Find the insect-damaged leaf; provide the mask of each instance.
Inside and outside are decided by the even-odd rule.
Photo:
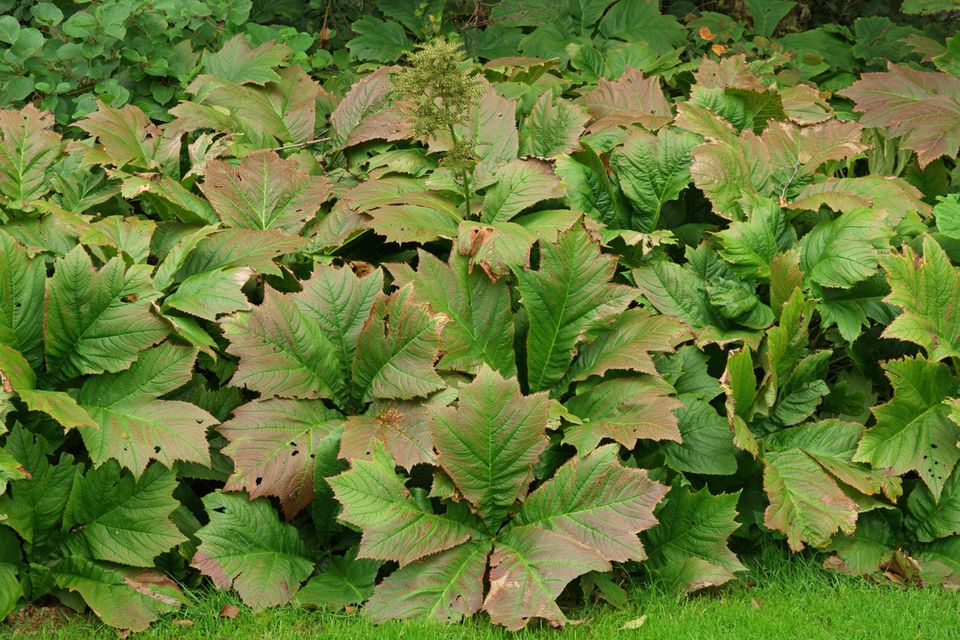
[[[336,442],[342,430],[343,416],[317,400],[271,399],[246,403],[235,410],[233,418],[219,426],[217,430],[226,437],[229,443],[221,452],[234,460],[234,469],[224,488],[228,491],[245,491],[253,498],[264,496],[275,496],[279,498],[285,515],[289,519],[310,503],[314,496],[314,479],[316,468],[326,457],[324,451],[336,452],[340,443]]]
[[[895,392],[889,402],[872,408],[877,424],[865,432],[853,460],[860,462],[868,462],[875,468],[888,468],[899,475],[915,470],[937,500],[946,482],[960,458],[960,451],[957,447],[960,428],[949,416],[949,405],[943,401],[956,394],[957,382],[945,365],[918,357],[891,361],[883,365]]]
[[[207,464],[210,460],[209,447],[206,437],[206,429],[218,422],[213,416],[195,405],[177,400],[159,400],[162,396],[182,386],[189,380],[197,352],[189,348],[166,343],[140,353],[138,360],[125,371],[87,378],[76,399],[99,425],[100,429],[84,429],[84,443],[94,463],[99,465],[112,457],[139,476],[151,460],[157,460],[169,467],[178,460]]]
[[[196,533],[201,542],[192,560],[192,565],[213,581],[219,588],[236,590],[245,604],[255,609],[286,604],[297,592],[300,585],[313,571],[313,562],[308,559],[306,548],[295,528],[280,521],[275,510],[266,499],[260,498],[251,502],[244,494],[218,492],[207,494],[203,501],[211,522]]]

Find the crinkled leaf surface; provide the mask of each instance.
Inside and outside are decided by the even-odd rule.
[[[659,524],[643,534],[649,556],[646,564],[662,580],[671,587],[690,593],[709,586],[716,586],[733,579],[735,573],[747,570],[727,546],[727,538],[740,526],[735,520],[737,513],[736,508],[740,493],[713,495],[705,488],[695,492],[691,487],[676,483],[656,513]],[[697,561],[707,564],[703,567]]]
[[[39,258],[30,258],[25,248],[6,233],[0,231],[0,342],[19,351],[34,369],[40,369],[43,350],[42,344],[43,314],[45,283],[45,271],[43,260]]]
[[[932,237],[926,236],[923,245],[923,256],[918,256],[911,248],[904,248],[904,256],[892,255],[884,258],[881,263],[888,275],[891,291],[885,300],[903,309],[903,313],[896,317],[884,330],[883,335],[915,343],[923,347],[932,360],[939,361],[945,358],[960,356],[960,276],[939,244]]]
[[[314,477],[317,465],[324,459],[322,450],[338,450],[337,440],[342,430],[343,416],[316,400],[270,399],[247,403],[236,409],[233,418],[216,428],[230,443],[221,450],[234,461],[234,469],[224,488],[228,491],[246,491],[251,497],[274,496],[279,498],[285,515],[289,519],[309,504],[314,496]]]
[[[59,391],[36,390],[36,375],[26,360],[21,354],[5,344],[0,344],[0,381],[5,389],[16,393],[30,410],[46,413],[66,429],[78,427],[97,427],[97,423],[69,394]]]
[[[196,533],[201,542],[192,560],[192,565],[212,580],[216,586],[226,589],[234,588],[247,606],[258,609],[285,604],[297,593],[300,585],[313,571],[313,564],[295,528],[280,521],[275,510],[266,499],[260,498],[251,502],[244,494],[218,492],[206,495],[203,500],[210,522]]]
[[[533,467],[547,445],[546,430],[549,415],[547,394],[541,393],[523,397],[516,379],[506,380],[489,368],[483,366],[473,382],[461,387],[458,406],[441,408],[435,411],[431,430],[438,461],[458,488],[461,495],[473,504],[476,511],[487,524],[494,533],[508,512],[518,500],[524,497],[533,478]]]
[[[64,515],[64,527],[76,531],[71,547],[96,560],[148,568],[153,567],[156,556],[171,549],[187,539],[178,529],[170,517],[180,504],[172,495],[177,483],[175,474],[154,463],[137,480],[128,474],[123,474],[119,465],[112,462],[91,470],[74,484]]]
[[[354,460],[351,469],[329,480],[339,502],[344,506],[340,519],[362,528],[363,534],[360,545],[360,557],[398,561],[402,566],[424,557],[456,546],[468,540],[475,533],[472,527],[447,515],[436,515],[427,504],[412,496],[405,486],[402,478],[395,473],[393,459],[379,446],[374,452],[371,460]]]
[[[98,271],[94,271],[89,255],[79,246],[56,262],[54,275],[48,282],[44,321],[46,368],[55,380],[67,380],[81,375],[120,371],[130,366],[140,351],[162,340],[168,331],[162,320],[151,313],[150,304],[157,294],[153,289],[147,265],[141,265],[125,268],[121,259],[113,258]]]
[[[223,161],[216,160],[207,164],[202,189],[225,226],[255,229],[275,229],[295,234],[309,218],[313,216],[330,195],[330,186],[326,178],[304,174],[295,159],[283,159],[273,151],[264,151],[247,155],[236,169]]]
[[[877,424],[865,432],[854,457],[855,461],[870,463],[874,468],[887,468],[898,474],[916,471],[935,497],[939,498],[942,489],[960,458],[960,450],[956,446],[960,432],[960,427],[949,418],[949,406],[943,402],[957,392],[957,382],[945,365],[920,358],[908,358],[888,361],[884,367],[894,390],[893,398],[888,402],[872,409]]]
[[[513,346],[514,327],[510,301],[510,290],[504,281],[493,282],[480,270],[471,270],[467,259],[452,251],[447,265],[422,249],[418,254],[418,264],[416,272],[406,265],[392,265],[389,270],[400,287],[413,283],[413,295],[416,300],[428,303],[433,311],[442,313],[449,318],[443,329],[444,354],[439,363],[440,368],[471,372],[484,363],[505,375],[516,372],[516,367]]]
[[[169,467],[178,460],[207,464],[211,460],[206,435],[207,428],[218,422],[214,417],[196,405],[177,400],[161,400],[157,398],[184,385],[190,378],[197,351],[163,342],[160,346],[141,352],[137,361],[124,371],[87,378],[80,390],[78,401],[99,425],[100,429],[84,429],[84,442],[93,462],[99,465],[112,457],[139,476],[151,460],[157,460]]]
[[[31,203],[49,192],[48,172],[56,161],[61,151],[61,135],[51,130],[55,120],[50,112],[38,110],[33,104],[28,103],[22,110],[0,110],[0,193],[8,204],[19,209],[32,209]]]
[[[532,391],[546,390],[562,378],[572,360],[574,350],[587,336],[613,321],[628,305],[636,295],[635,291],[626,286],[609,283],[615,269],[615,259],[600,254],[599,247],[581,224],[561,235],[556,244],[541,243],[541,261],[539,271],[515,270],[519,290],[529,314],[530,326],[527,337],[527,384]]]

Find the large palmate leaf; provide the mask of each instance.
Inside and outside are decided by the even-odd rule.
[[[180,504],[173,496],[177,481],[173,473],[156,464],[151,465],[139,479],[123,474],[118,464],[110,463],[87,472],[86,476],[74,483],[64,514],[64,527],[76,531],[76,537],[70,541],[71,548],[92,559],[141,567],[153,567],[156,556],[187,540],[169,517]]]
[[[602,376],[609,371],[618,370],[657,375],[651,354],[670,351],[689,336],[687,328],[670,316],[654,315],[645,309],[635,308],[622,312],[614,323],[594,340],[581,348],[578,356],[566,376],[573,381],[585,380],[591,376]]]
[[[510,509],[526,494],[533,477],[533,467],[547,445],[546,430],[549,415],[547,394],[541,393],[524,397],[515,378],[508,381],[487,367],[482,367],[473,382],[460,388],[460,398],[457,408],[444,407],[435,411],[431,430],[438,461],[464,497],[472,503],[476,511],[494,533]]]
[[[937,500],[946,482],[960,458],[960,450],[957,446],[960,428],[949,416],[949,407],[943,401],[957,392],[957,382],[945,365],[919,358],[888,361],[884,367],[894,390],[893,398],[889,402],[872,408],[877,424],[865,432],[854,457],[854,461],[867,462],[876,468],[889,468],[892,472],[900,474],[916,471]]]
[[[567,619],[554,600],[573,579],[590,571],[607,571],[610,565],[598,552],[558,533],[535,526],[512,527],[498,537],[490,556],[489,589],[482,607],[490,616],[491,621],[513,631],[523,628],[531,618],[542,618],[556,626],[562,626]]]
[[[903,256],[892,255],[884,258],[882,264],[888,275],[891,292],[884,300],[902,308],[904,312],[896,317],[884,330],[883,335],[915,343],[923,347],[932,360],[939,361],[945,358],[960,356],[960,276],[940,245],[932,237],[926,236],[923,243],[923,256],[919,256],[909,247],[905,248]]]
[[[838,218],[820,223],[800,241],[801,257],[801,269],[806,276],[818,284],[829,287],[847,288],[875,273],[879,258],[878,250],[888,246],[889,239],[894,232],[884,224],[884,215],[872,209],[859,209],[841,214]]]
[[[863,430],[861,425],[833,420],[826,420],[781,431],[766,439],[764,486],[770,499],[765,522],[770,527],[785,533],[792,549],[801,550],[806,542],[817,547],[825,547],[838,529],[851,534],[857,520],[858,507],[853,490],[865,495],[883,493],[894,500],[900,493],[900,480],[852,461]]]
[[[230,442],[222,451],[234,460],[234,470],[224,486],[226,491],[245,491],[253,498],[264,496],[279,496],[285,515],[289,518],[311,503],[314,495],[314,478],[318,466],[339,448],[338,437],[342,431],[343,417],[339,412],[328,408],[319,400],[299,400],[272,399],[247,403],[235,410],[233,418],[219,426],[217,430]]]
[[[205,430],[218,422],[213,416],[195,405],[177,400],[162,400],[158,398],[184,385],[190,378],[197,353],[194,349],[164,343],[157,347],[143,351],[136,362],[125,371],[87,378],[76,399],[98,424],[100,429],[85,429],[83,435],[86,448],[95,464],[99,465],[112,458],[138,475],[146,469],[150,460],[157,460],[170,467],[178,460],[206,464],[211,460]]]
[[[211,521],[195,534],[201,541],[191,564],[214,582],[220,588],[236,590],[246,604],[256,609],[285,604],[297,593],[300,585],[313,571],[313,562],[308,559],[307,551],[295,528],[280,521],[274,509],[266,499],[260,498],[250,502],[244,494],[214,492],[204,497],[203,502]]]
[[[18,424],[11,431],[5,442],[5,450],[19,463],[29,476],[12,484],[8,493],[0,495],[0,517],[5,525],[11,528],[23,539],[26,551],[44,548],[59,539],[64,510],[79,474],[78,465],[74,464],[73,456],[64,453],[54,465],[48,460],[45,446],[36,437]]]
[[[410,401],[406,402],[374,402],[364,415],[350,417],[346,420],[340,442],[339,454],[342,459],[351,460],[359,458],[370,459],[375,448],[374,443],[380,442],[399,466],[410,469],[415,465],[423,463],[432,464],[437,461],[430,432],[431,405],[439,406],[456,397],[456,389],[448,389],[433,395],[427,402]]]
[[[954,469],[944,486],[938,499],[935,499],[931,492],[924,487],[919,487],[911,493],[907,502],[908,525],[920,541],[925,542],[960,534],[960,472]]]
[[[916,151],[920,165],[925,166],[942,155],[956,155],[960,148],[960,80],[949,73],[920,71],[905,65],[891,63],[885,73],[866,73],[853,85],[843,90],[840,94],[855,101],[857,110],[862,112],[861,124],[871,127],[889,127],[892,136],[903,136],[902,145]]]
[[[47,301],[44,313],[44,333],[47,370],[55,380],[67,380],[80,375],[119,371],[128,367],[142,350],[163,339],[168,331],[164,322],[150,312],[151,301],[159,295],[153,288],[147,265],[135,265],[126,269],[122,260],[115,257],[95,272],[90,258],[82,246],[78,246],[55,263],[55,271],[47,286]]]
[[[629,228],[646,232],[654,230],[658,223],[662,206],[666,202],[676,199],[690,181],[690,152],[698,143],[697,137],[687,132],[670,128],[663,128],[655,135],[641,130],[633,132],[623,146],[616,149],[609,159],[625,195],[636,208]]]
[[[554,98],[551,91],[543,93],[534,105],[520,132],[520,154],[529,156],[548,158],[576,150],[579,145],[579,138],[588,117],[581,108],[570,102]]]
[[[706,587],[719,585],[735,578],[734,573],[747,570],[727,546],[727,538],[740,525],[736,522],[738,493],[712,496],[706,488],[694,492],[689,486],[676,483],[670,490],[669,497],[656,512],[659,524],[643,534],[649,556],[646,564],[658,578],[670,587],[690,593]]]
[[[564,442],[574,445],[583,455],[595,448],[603,438],[610,438],[631,449],[637,445],[638,440],[667,440],[679,442],[681,438],[674,411],[681,406],[680,402],[668,396],[672,389],[661,380],[649,376],[611,379],[600,383],[576,395],[565,403],[566,408],[573,414],[581,418],[582,423],[572,425],[566,429]]]
[[[29,257],[25,248],[4,232],[0,232],[0,342],[17,350],[26,358],[32,368],[39,369],[43,355],[42,338],[45,279],[45,268],[42,259]]]
[[[18,352],[6,345],[0,343],[0,381],[4,390],[17,394],[30,410],[46,413],[66,429],[78,427],[96,427],[97,423],[91,417],[70,395],[64,392],[41,390],[36,389],[36,375],[24,357]]]
[[[433,512],[428,501],[421,500],[407,490],[401,477],[396,474],[393,460],[381,446],[375,449],[371,460],[354,460],[351,469],[329,480],[339,502],[344,506],[340,518],[363,529],[360,547],[360,557],[397,561],[404,565],[424,557],[456,546],[470,539],[475,533],[472,527],[448,514],[438,515]]]
[[[29,102],[22,110],[0,110],[0,195],[9,206],[19,209],[32,209],[32,203],[50,191],[51,183],[48,179],[48,172],[59,157],[61,149],[61,135],[51,130],[54,123],[53,113],[39,110]]]
[[[216,159],[207,165],[202,189],[225,226],[255,229],[274,229],[296,234],[308,219],[313,216],[330,195],[330,183],[322,176],[312,176],[302,172],[294,159],[283,159],[271,150],[249,154],[236,168]]]
[[[491,546],[489,540],[478,540],[465,543],[409,564],[388,576],[376,589],[372,598],[368,601],[364,610],[366,615],[377,622],[418,617],[441,622],[457,622],[478,612],[483,605],[484,583]]]
[[[559,198],[563,195],[559,177],[555,175],[550,164],[539,160],[528,159],[511,161],[498,170],[496,184],[488,190],[484,198],[481,216],[482,221],[487,223],[508,222],[523,210],[541,201]]]
[[[656,524],[652,511],[668,488],[648,479],[645,471],[625,468],[619,464],[616,445],[610,445],[596,450],[582,459],[575,458],[559,469],[554,477],[532,494],[524,504],[515,523],[498,536],[490,558],[489,591],[483,605],[492,620],[511,629],[522,628],[531,617],[541,617],[555,625],[562,625],[565,619],[554,600],[572,579],[589,571],[607,571],[611,560],[643,559],[645,554],[636,534]]]
[[[667,492],[667,487],[651,480],[643,470],[625,468],[619,464],[617,445],[607,445],[591,452],[583,458],[575,458],[560,468],[552,478],[537,489],[525,500],[513,526],[526,526],[553,531],[597,552],[607,561],[641,560],[647,556],[636,534],[656,524],[653,512],[655,506]]]
[[[299,592],[296,597],[296,603],[336,610],[352,604],[359,604],[368,599],[373,593],[378,571],[381,565],[379,561],[356,558],[357,551],[355,547],[344,556],[331,558],[325,570],[312,578]]]
[[[107,162],[117,167],[121,167],[128,164],[144,169],[155,169],[165,159],[178,149],[173,145],[163,145],[164,140],[159,128],[153,124],[143,110],[130,103],[118,109],[98,100],[97,110],[74,124],[97,140]]]
[[[397,109],[390,108],[391,74],[396,71],[396,67],[383,67],[366,76],[352,86],[331,115],[330,119],[334,135],[334,141],[340,146],[346,147],[376,139],[395,140],[409,136],[409,124]]]
[[[203,60],[204,72],[240,84],[250,83],[262,85],[267,82],[281,80],[274,68],[282,66],[292,52],[289,47],[271,41],[251,48],[242,34],[238,34],[225,42],[220,50],[215,53],[205,52]]]
[[[59,588],[77,592],[105,624],[121,629],[143,631],[160,616],[177,610],[186,600],[175,582],[158,571],[126,568],[111,564],[94,562],[85,558],[74,556],[57,563],[53,569],[53,575]]]
[[[426,306],[413,302],[411,286],[395,292],[388,297],[380,297],[374,303],[369,319],[358,335],[353,370],[353,379],[356,391],[355,396],[367,401],[377,398],[402,400],[425,396],[444,387],[444,382],[432,368],[440,349],[440,333],[446,320],[443,316],[431,314]]]
[[[563,377],[572,360],[576,346],[617,317],[637,295],[632,288],[609,283],[615,269],[615,259],[601,254],[599,247],[582,225],[578,224],[561,236],[556,243],[541,243],[541,261],[539,271],[515,270],[519,290],[529,315],[530,325],[527,336],[527,384],[531,391],[547,390]]]
[[[432,310],[442,313],[449,318],[443,329],[444,354],[439,363],[440,368],[471,372],[484,362],[506,376],[516,371],[513,347],[514,324],[510,304],[510,291],[504,281],[492,282],[481,270],[471,270],[467,259],[452,251],[447,265],[429,253],[419,250],[417,271],[413,271],[408,265],[392,265],[389,270],[400,287],[413,283],[414,298],[429,304]]]
[[[731,223],[728,227],[715,235],[720,244],[719,254],[732,265],[734,271],[747,277],[770,278],[772,264],[775,257],[794,243],[796,238],[796,232],[779,206],[772,200],[758,200],[750,209],[746,220]]]

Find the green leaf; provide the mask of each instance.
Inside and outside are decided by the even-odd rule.
[[[31,411],[39,411],[47,414],[67,429],[79,427],[95,427],[99,425],[68,393],[56,391],[37,390],[35,373],[21,354],[4,344],[0,344],[0,381],[4,382],[3,387],[15,392]]]
[[[771,277],[771,265],[776,256],[791,247],[795,240],[796,233],[778,205],[771,200],[760,200],[752,209],[745,221],[734,222],[725,229],[717,233],[716,237],[720,243],[719,255],[732,265],[734,271],[743,276],[767,279]]]
[[[324,177],[308,175],[300,170],[298,162],[293,158],[283,159],[273,151],[262,151],[247,155],[236,169],[223,161],[215,160],[207,164],[204,176],[203,191],[225,226],[255,229],[275,229],[295,235],[330,196],[330,184]]]
[[[368,320],[358,335],[353,368],[355,395],[366,402],[374,398],[402,400],[425,396],[444,387],[444,382],[432,367],[440,349],[440,333],[446,320],[441,316],[430,313],[427,306],[415,303],[412,299],[412,287],[405,287],[386,297],[380,297],[375,301]]]
[[[37,110],[31,103],[19,111],[11,110],[0,110],[0,193],[8,205],[20,209],[33,209],[31,203],[39,199],[50,191],[51,181],[47,178],[51,168],[59,158],[61,151],[61,135],[51,130],[55,120],[50,112]]]
[[[253,48],[248,45],[243,34],[238,34],[225,42],[220,50],[215,53],[204,52],[203,66],[204,72],[235,83],[263,85],[269,81],[280,81],[280,76],[276,73],[275,68],[283,65],[292,52],[288,46],[270,41]]]
[[[542,158],[549,158],[574,151],[579,147],[579,138],[589,117],[579,106],[565,100],[554,98],[551,91],[546,91],[538,99],[526,119],[520,132],[520,155]]]
[[[162,340],[169,332],[162,320],[150,313],[150,304],[157,295],[151,282],[148,265],[136,265],[126,270],[118,257],[111,260],[95,272],[90,258],[82,246],[78,246],[56,262],[54,276],[48,281],[44,325],[47,370],[54,380],[69,380],[80,375],[119,371],[128,367],[143,349]]]
[[[413,271],[408,265],[391,265],[389,269],[399,287],[412,283],[414,299],[428,304],[436,312],[446,315],[450,320],[444,325],[442,334],[444,354],[439,363],[439,368],[472,372],[484,362],[504,375],[512,375],[516,370],[513,342],[514,331],[509,288],[504,281],[493,282],[480,271],[471,271],[467,259],[453,251],[449,258],[449,263],[445,264],[429,253],[419,249],[417,271]]]
[[[767,38],[771,37],[782,19],[798,4],[791,0],[745,0],[745,4],[753,19],[754,32]]]
[[[5,619],[16,607],[23,593],[20,583],[17,577],[16,565],[5,563],[0,563],[0,615]],[[7,543],[16,541],[15,537],[12,541],[4,541]],[[1,532],[0,537],[5,536]]]
[[[594,375],[602,376],[609,371],[630,371],[653,375],[658,375],[651,354],[672,351],[675,346],[688,338],[688,331],[683,325],[669,316],[655,315],[642,308],[632,308],[621,313],[612,326],[580,349],[579,355],[567,373],[571,381],[583,381]]]
[[[218,316],[248,309],[250,304],[241,289],[255,272],[249,267],[213,270],[193,275],[185,279],[172,294],[165,299],[163,304],[164,308],[172,308],[208,320],[215,321]]]
[[[346,43],[352,59],[363,61],[374,61],[384,63],[395,62],[412,46],[403,27],[396,22],[380,20],[369,14],[352,23],[351,29],[355,35]]]
[[[573,444],[582,455],[595,448],[602,439],[610,437],[629,449],[636,447],[638,440],[668,440],[679,442],[681,438],[674,411],[681,406],[677,400],[666,395],[673,390],[661,380],[649,376],[606,380],[576,395],[565,403],[566,408],[573,414],[582,419],[582,423],[572,425],[565,430],[564,443]]]
[[[549,415],[547,394],[543,393],[523,397],[516,379],[504,380],[497,372],[483,366],[472,383],[460,387],[458,408],[444,407],[435,411],[431,430],[439,464],[454,482],[464,498],[470,501],[491,532],[495,532],[516,502],[525,496],[533,477],[533,468],[547,444],[546,429]]]
[[[909,247],[905,247],[903,256],[891,255],[882,259],[882,265],[887,272],[892,293],[884,300],[903,309],[903,313],[892,320],[884,330],[882,336],[900,339],[920,345],[925,349],[930,359],[937,361],[960,355],[960,276],[941,246],[931,236],[925,236],[923,243],[923,256],[919,256]]]
[[[127,569],[111,565],[97,563],[84,558],[74,556],[57,563],[53,569],[58,588],[76,591],[105,624],[121,629],[143,631],[160,616],[177,610],[187,601],[173,580],[156,571]]]
[[[960,534],[960,473],[955,469],[946,481],[938,500],[925,486],[919,486],[912,491],[907,501],[908,518],[906,524],[920,542],[932,542],[937,539]]]
[[[10,45],[16,44],[20,29],[20,22],[12,15],[5,15],[0,18],[0,41]]]
[[[46,270],[42,259],[30,258],[26,249],[6,233],[0,232],[0,342],[19,351],[34,369],[40,368],[43,353],[42,336],[45,281]]]
[[[544,161],[532,159],[510,161],[498,171],[496,184],[486,192],[482,206],[481,221],[488,223],[507,222],[525,209],[541,201],[560,198],[563,194],[559,178],[553,172],[552,165]]]
[[[960,432],[957,425],[949,418],[949,407],[943,401],[957,393],[957,382],[945,365],[917,357],[887,362],[884,367],[894,390],[893,397],[889,402],[872,408],[877,424],[865,432],[853,460],[860,462],[866,462],[877,468],[887,468],[898,474],[916,471],[937,500],[946,482],[960,458],[960,450],[956,446]]]
[[[213,416],[193,404],[176,400],[162,400],[158,398],[186,384],[190,379],[197,352],[191,348],[165,343],[157,347],[141,352],[139,359],[125,371],[87,378],[80,390],[77,400],[98,423],[101,429],[85,429],[82,435],[88,452],[95,464],[99,465],[112,458],[138,475],[142,474],[151,460],[157,460],[169,467],[178,460],[209,464],[210,457],[206,434],[207,428],[218,422]]]
[[[28,478],[13,483],[9,492],[0,496],[0,517],[5,525],[16,531],[25,542],[27,551],[42,549],[59,537],[64,510],[70,495],[73,484],[79,473],[71,455],[63,454],[54,466],[47,459],[46,444],[21,426],[17,424],[6,438],[5,450],[16,459],[29,474]]]
[[[556,244],[541,243],[541,258],[539,271],[515,270],[519,290],[531,321],[527,337],[527,385],[532,392],[550,388],[564,376],[578,344],[614,320],[635,297],[635,291],[628,287],[609,283],[615,271],[616,259],[601,254],[600,249],[582,225],[578,224],[572,229],[561,235]]]
[[[336,556],[331,559],[324,571],[310,579],[297,594],[296,599],[297,604],[333,610],[339,610],[348,605],[361,604],[373,595],[377,574],[382,562],[365,559],[356,559],[357,549],[353,548],[343,557]]]
[[[221,451],[233,460],[234,468],[224,487],[226,491],[246,491],[250,497],[275,496],[279,498],[285,515],[289,520],[314,499],[314,479],[317,467],[325,458],[322,451],[337,451],[344,418],[340,413],[325,406],[322,401],[272,399],[249,402],[234,410],[232,419],[216,428],[229,442]]]
[[[628,468],[620,465],[617,445],[607,445],[591,452],[582,458],[575,457],[559,469],[553,477],[538,488],[525,500],[513,524],[517,528],[538,528],[560,534],[572,541],[598,553],[606,560],[615,561],[640,560],[646,557],[643,546],[636,534],[656,524],[653,514],[655,506],[667,492],[667,487],[650,479],[644,470]]]
[[[96,111],[88,115],[74,125],[97,139],[110,163],[119,168],[129,164],[141,168],[153,168],[157,166],[164,153],[168,153],[173,149],[161,150],[161,132],[149,119],[142,109],[129,103],[118,110],[98,100]]]
[[[936,217],[937,229],[946,236],[953,239],[960,239],[960,199],[957,194],[949,194],[945,196],[938,196],[938,204],[934,206],[933,210]]]
[[[740,526],[736,521],[739,493],[712,495],[706,487],[699,491],[675,481],[666,500],[656,513],[659,524],[643,534],[650,557],[646,564],[658,578],[673,588],[690,593],[706,587],[717,586],[733,579],[736,572],[746,571],[745,567],[727,546],[728,537]]]
[[[727,420],[723,417],[706,401],[697,399],[689,403],[678,411],[680,442],[667,441],[662,445],[667,465],[677,471],[708,475],[733,475],[737,470],[736,448],[733,443],[733,435]]]
[[[202,541],[190,564],[209,577],[218,588],[236,590],[245,604],[257,610],[285,604],[297,593],[301,582],[311,575],[314,564],[308,557],[306,548],[293,526],[281,522],[271,504],[263,497],[250,502],[244,494],[224,493],[218,491],[204,497],[203,502],[211,521],[195,534]]]
[[[360,557],[398,561],[402,566],[424,557],[456,546],[470,539],[474,533],[472,527],[448,515],[438,515],[414,498],[406,488],[402,478],[395,473],[393,460],[379,444],[373,453],[372,460],[354,460],[351,469],[329,480],[337,499],[344,506],[340,519],[362,528],[363,534],[360,544]]]
[[[381,622],[391,619],[421,618],[432,621],[447,622],[457,622],[478,612],[483,604],[484,590],[484,581],[491,544],[488,540],[473,540],[409,564],[388,576],[377,588],[365,607],[364,613],[375,622]]]
[[[177,529],[170,516],[180,503],[172,496],[177,484],[176,475],[157,464],[150,465],[140,478],[135,480],[131,475],[122,475],[119,464],[111,463],[87,472],[86,476],[74,483],[64,514],[64,528],[76,531],[70,543],[71,548],[92,559],[146,568],[154,567],[156,557],[188,539]]]
[[[670,128],[662,128],[654,135],[642,130],[635,130],[623,145],[611,154],[610,163],[626,196],[634,206],[635,211],[629,228],[649,233],[657,228],[663,204],[676,199],[690,182],[690,153],[699,141],[696,136],[688,132]]]
[[[818,223],[811,231],[800,240],[801,258],[801,271],[812,281],[823,286],[846,288],[871,276],[876,270],[879,258],[878,250],[888,247],[893,232],[884,223],[885,216],[872,209],[859,209],[842,214],[836,219]]]

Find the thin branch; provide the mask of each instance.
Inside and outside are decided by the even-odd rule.
[[[332,138],[328,136],[307,141],[278,147],[270,149],[270,151],[276,152],[303,147],[319,143],[324,142],[330,141]]]

